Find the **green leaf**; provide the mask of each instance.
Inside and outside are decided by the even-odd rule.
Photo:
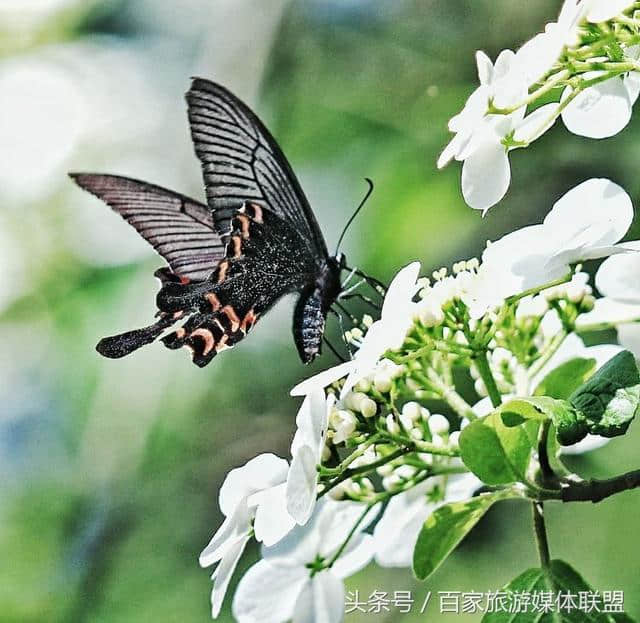
[[[588,429],[582,414],[574,409],[569,402],[544,396],[536,396],[514,399],[501,406],[499,410],[503,415],[503,421],[505,421],[505,413],[518,414],[523,418],[530,419],[550,419],[554,424],[558,439],[562,445],[568,445],[578,442],[586,436]]]
[[[596,368],[596,359],[592,358],[578,358],[571,359],[560,365],[547,374],[534,391],[534,395],[539,396],[548,396],[552,398],[565,400],[588,379],[592,375]]]
[[[481,623],[630,623],[634,620],[624,613],[607,613],[595,611],[588,612],[585,608],[580,609],[579,593],[594,593],[593,589],[584,580],[571,566],[560,560],[552,560],[548,569],[532,568],[527,570],[503,587],[502,592],[507,594],[506,611],[512,603],[516,612],[500,611],[485,613]],[[550,590],[553,594],[554,611],[545,613],[533,608],[533,599],[525,609],[522,601],[516,602],[515,594],[549,593]],[[558,611],[558,602],[554,600],[560,592],[563,596],[563,607]],[[603,610],[604,605],[601,601],[598,609]],[[518,602],[521,608],[515,607]]]
[[[413,569],[417,578],[423,580],[430,576],[448,556],[488,510],[492,504],[500,500],[515,496],[511,493],[504,491],[499,491],[493,493],[483,494],[464,502],[456,502],[443,505],[434,511],[427,519],[422,528],[415,546],[413,557]]]
[[[533,419],[536,410],[527,405],[523,408],[531,418],[525,418],[520,410],[506,410],[504,414],[499,410],[469,424],[462,432],[460,438],[461,457],[466,466],[486,484],[496,485],[527,481],[526,476],[537,442],[537,436],[542,419]]]
[[[571,395],[569,401],[581,415],[589,432],[606,437],[611,437],[624,434],[637,411],[640,403],[640,375],[633,355],[628,351],[623,351],[604,364],[594,375]]]

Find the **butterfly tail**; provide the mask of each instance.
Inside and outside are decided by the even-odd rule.
[[[162,314],[157,322],[149,326],[101,339],[96,346],[96,350],[105,357],[113,359],[121,358],[130,354],[141,347],[151,343],[158,338],[163,331],[174,323],[178,318],[174,315],[170,315]]]

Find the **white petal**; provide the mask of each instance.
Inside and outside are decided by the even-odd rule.
[[[366,508],[364,504],[359,502],[343,501],[339,502],[329,499],[323,506],[318,517],[317,529],[321,535],[320,544],[320,554],[326,558],[332,556],[343,543]],[[360,534],[378,515],[382,505],[378,504],[369,510],[364,518],[360,522],[356,531],[353,536]]]
[[[606,323],[615,325],[633,322],[640,320],[640,303],[625,303],[609,298],[596,299],[594,309],[590,312],[580,315],[576,321],[576,325],[579,330],[586,326]]]
[[[342,399],[355,385],[360,380],[372,372],[379,360],[388,348],[387,330],[385,326],[380,320],[373,323],[369,328],[366,333],[362,344],[356,353],[353,363],[353,367],[344,384],[340,395]]]
[[[556,29],[551,29],[547,32],[540,33],[524,44],[516,53],[516,59],[523,73],[528,84],[532,84],[539,78],[549,71],[559,57],[564,45],[563,35]]]
[[[208,544],[201,553],[199,557],[199,563],[203,568],[212,565],[223,557],[229,549],[233,548],[238,541],[243,540],[250,530],[250,515],[246,503],[243,502],[234,509],[234,513],[225,519],[222,525],[216,532]]]
[[[219,503],[221,511],[227,516],[233,514],[235,508],[250,495],[259,490],[271,487],[285,481],[288,469],[288,461],[270,453],[264,453],[253,458],[243,466],[232,470],[227,475],[219,493]]]
[[[220,563],[216,568],[212,576],[214,582],[211,597],[212,618],[216,618],[219,614],[230,581],[234,571],[241,556],[250,537],[246,536],[245,538],[240,540],[229,550],[225,554]]]
[[[300,525],[305,525],[312,513],[315,504],[317,492],[318,473],[316,467],[318,460],[316,453],[309,446],[304,445],[298,449],[292,460],[286,487],[287,512]]]
[[[598,23],[610,20],[618,15],[628,8],[634,5],[634,2],[630,2],[629,0],[594,0],[587,14],[587,20],[594,23]]]
[[[620,343],[625,349],[629,350],[634,354],[636,358],[640,358],[640,323],[634,323],[632,324],[623,324],[618,327],[618,339]]]
[[[399,270],[389,285],[383,304],[381,313],[381,317],[386,320],[397,319],[397,315],[405,312],[410,303],[412,298],[419,289],[417,282],[421,265],[420,262],[413,262]]]
[[[344,612],[344,585],[331,571],[325,571],[317,574],[308,582],[304,586],[296,603],[292,619],[292,623],[339,623],[343,620]]]
[[[295,604],[301,591],[309,578],[308,570],[301,566],[293,566],[289,567],[273,564],[265,560],[261,560],[250,568],[242,578],[239,583],[234,596],[232,608],[233,614],[238,623],[281,623],[290,619],[293,615]]]
[[[339,578],[346,578],[356,573],[365,567],[372,559],[374,555],[374,540],[372,536],[368,534],[360,534],[353,538],[341,556],[337,559],[332,568],[332,572]]]
[[[395,496],[390,501],[382,517],[375,527],[373,535],[375,546],[375,559],[378,565],[385,567],[408,567],[412,566],[413,550],[422,526],[425,520],[435,507],[433,503],[427,502],[426,493],[431,487],[431,483],[425,483],[413,489]]]
[[[576,261],[589,254],[594,247],[601,247],[617,243],[625,234],[629,228],[633,219],[633,206],[630,198],[623,188],[607,179],[601,178],[592,178],[571,189],[555,203],[551,211],[544,220],[547,235],[558,240],[558,253],[573,249],[578,252],[569,260]]]
[[[311,393],[306,396],[300,408],[296,417],[296,421],[297,429],[291,445],[291,452],[294,457],[299,447],[308,446],[319,459],[322,446],[327,429],[328,413],[327,399],[323,389],[314,389]]]
[[[491,82],[493,73],[493,64],[487,54],[482,51],[477,51],[475,56],[477,65],[478,77],[481,84],[488,84]]]
[[[549,129],[552,127],[556,120],[554,114],[560,105],[552,103],[540,107],[525,117],[517,127],[514,134],[514,140],[519,141],[525,141],[530,143],[536,140]]]
[[[265,546],[272,546],[285,536],[295,525],[295,520],[287,513],[286,482],[275,487],[257,493],[250,497],[248,503],[257,505],[254,523],[254,529],[256,538],[259,542],[263,542]]]
[[[570,446],[561,446],[561,454],[566,455],[577,455],[592,451],[601,447],[609,443],[612,439],[588,434],[584,439],[577,443]]]
[[[352,371],[354,364],[351,360],[328,369],[298,384],[290,391],[290,395],[294,396],[307,395],[318,389],[323,389],[338,380],[348,375]]]
[[[601,294],[620,301],[630,303],[640,303],[640,252],[632,251],[631,252],[610,257],[603,262],[596,275],[596,285]],[[639,246],[636,241],[632,246],[626,242],[625,247],[631,248]]]
[[[509,186],[511,174],[508,158],[504,148],[500,143],[488,143],[478,149],[465,160],[462,171],[462,193],[467,204],[474,209],[485,211],[500,201],[504,196]]]
[[[577,135],[598,139],[613,136],[622,130],[630,122],[632,109],[629,93],[621,77],[614,77],[604,82],[591,86],[577,96],[563,111],[561,115],[564,123],[568,130]],[[571,93],[570,87],[566,88],[561,99],[563,102]]]

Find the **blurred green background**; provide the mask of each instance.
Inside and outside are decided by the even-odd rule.
[[[291,300],[281,303],[237,349],[202,370],[157,343],[120,362],[101,359],[93,348],[99,337],[149,323],[157,287],[151,272],[162,263],[131,228],[67,179],[67,170],[93,170],[134,176],[203,198],[200,170],[190,144],[183,99],[191,75],[203,75],[227,85],[258,111],[286,151],[317,213],[330,247],[365,190],[365,175],[376,181],[374,196],[348,235],[345,248],[351,262],[384,279],[415,257],[422,260],[425,271],[480,253],[486,239],[541,219],[562,193],[590,176],[610,176],[640,202],[640,120],[612,140],[592,141],[571,135],[559,124],[526,152],[512,153],[513,181],[508,197],[483,219],[462,203],[458,165],[436,172],[435,160],[448,139],[446,124],[476,85],[474,50],[483,49],[493,58],[501,48],[518,46],[556,16],[561,1],[461,0],[183,0],[163,3],[150,0],[1,0],[0,5],[0,439],[0,622],[203,622],[209,619],[210,574],[198,567],[197,556],[221,520],[216,494],[227,470],[266,450],[287,456],[298,402],[287,395],[291,385],[335,361],[327,354],[309,370],[299,363],[290,333]],[[417,584],[409,571],[368,568],[347,582],[365,598],[373,591],[412,590],[417,603],[412,614],[347,615],[347,620],[416,621],[479,620],[479,616],[439,615],[435,596],[424,615],[418,611],[427,591],[493,591],[536,562],[527,504],[496,507],[429,583]],[[548,506],[551,553],[572,563],[596,588],[624,590],[628,613],[640,617],[640,548],[637,544],[640,495],[631,491],[595,505]],[[579,473],[605,476],[638,467],[638,423],[625,438],[571,464]],[[230,620],[228,600],[220,620]]]

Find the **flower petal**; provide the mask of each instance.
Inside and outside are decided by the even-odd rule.
[[[500,201],[504,196],[509,186],[511,175],[509,161],[504,147],[499,143],[487,142],[472,153],[464,162],[462,170],[462,193],[467,204],[474,209],[485,211]]]
[[[211,595],[212,618],[216,618],[219,615],[224,598],[232,576],[246,546],[250,538],[247,534],[243,539],[237,541],[225,554],[220,563],[216,568],[212,576],[214,583]]]
[[[592,178],[571,189],[555,203],[552,209],[544,220],[547,236],[556,238],[558,242],[557,252],[576,250],[575,256],[570,258],[570,261],[577,261],[590,253],[594,247],[614,245],[627,233],[633,219],[633,205],[628,195],[622,187],[604,178]]]
[[[604,82],[593,85],[579,94],[575,98],[563,111],[561,116],[565,125],[569,131],[577,135],[598,139],[613,136],[625,128],[631,119],[632,107],[629,93],[622,78],[614,77]],[[571,88],[567,87],[562,95],[561,102],[571,95]],[[584,74],[587,79],[591,76]]]
[[[348,361],[328,369],[303,381],[297,385],[290,391],[290,395],[294,396],[307,395],[318,389],[323,389],[338,380],[348,375],[352,370],[354,366],[353,361]]]
[[[536,140],[555,124],[556,118],[554,115],[560,105],[556,103],[551,103],[538,108],[524,118],[516,128],[514,134],[514,140],[530,143]]]
[[[619,301],[634,304],[640,303],[640,280],[638,276],[640,272],[640,251],[632,251],[610,257],[603,262],[596,275],[595,283],[601,294]],[[625,248],[635,248],[640,249],[640,240],[633,243],[625,243]]]
[[[576,319],[576,326],[579,331],[588,325],[609,324],[617,325],[634,322],[640,320],[640,303],[625,303],[609,298],[596,299],[594,309],[588,313],[582,314]]]
[[[228,550],[234,547],[238,541],[244,539],[250,530],[250,515],[246,503],[243,502],[235,508],[233,513],[225,519],[222,525],[216,532],[206,547],[204,548],[199,557],[199,563],[203,568],[211,565],[223,558]]]
[[[593,23],[599,23],[612,19],[621,13],[626,9],[634,5],[634,2],[630,2],[629,0],[593,0],[587,14],[587,20]]]
[[[227,475],[219,493],[219,506],[225,517],[233,514],[235,508],[250,495],[259,490],[271,487],[284,481],[288,471],[288,461],[270,453],[264,453],[255,457],[242,466],[231,470]]]
[[[634,323],[632,324],[625,324],[621,325],[617,328],[618,332],[618,339],[622,347],[630,351],[638,358],[640,358],[640,323]]]
[[[611,438],[600,437],[600,436],[588,434],[586,437],[579,442],[570,446],[562,446],[560,450],[561,454],[566,455],[577,455],[592,451],[604,446],[610,442]]]
[[[289,567],[273,564],[265,560],[261,560],[250,568],[242,578],[239,583],[234,596],[232,607],[233,614],[238,623],[281,623],[292,618],[296,602],[305,585],[309,580],[308,570],[301,566],[293,566]]]
[[[254,524],[255,535],[257,540],[267,546],[273,545],[283,538],[295,525],[296,521],[287,513],[286,482],[275,487],[258,492],[249,498],[248,503],[257,505]]]
[[[339,623],[343,620],[344,612],[344,584],[330,571],[324,571],[315,575],[309,582],[305,583],[296,603],[292,619],[292,623]]]
[[[372,536],[368,534],[360,534],[353,538],[341,556],[337,559],[332,568],[333,573],[339,578],[343,579],[356,573],[365,567],[372,559],[374,555],[374,540]]]
[[[316,468],[318,461],[317,454],[307,445],[298,448],[292,460],[286,486],[287,512],[300,526],[306,524],[312,514],[316,499],[318,476]]]

